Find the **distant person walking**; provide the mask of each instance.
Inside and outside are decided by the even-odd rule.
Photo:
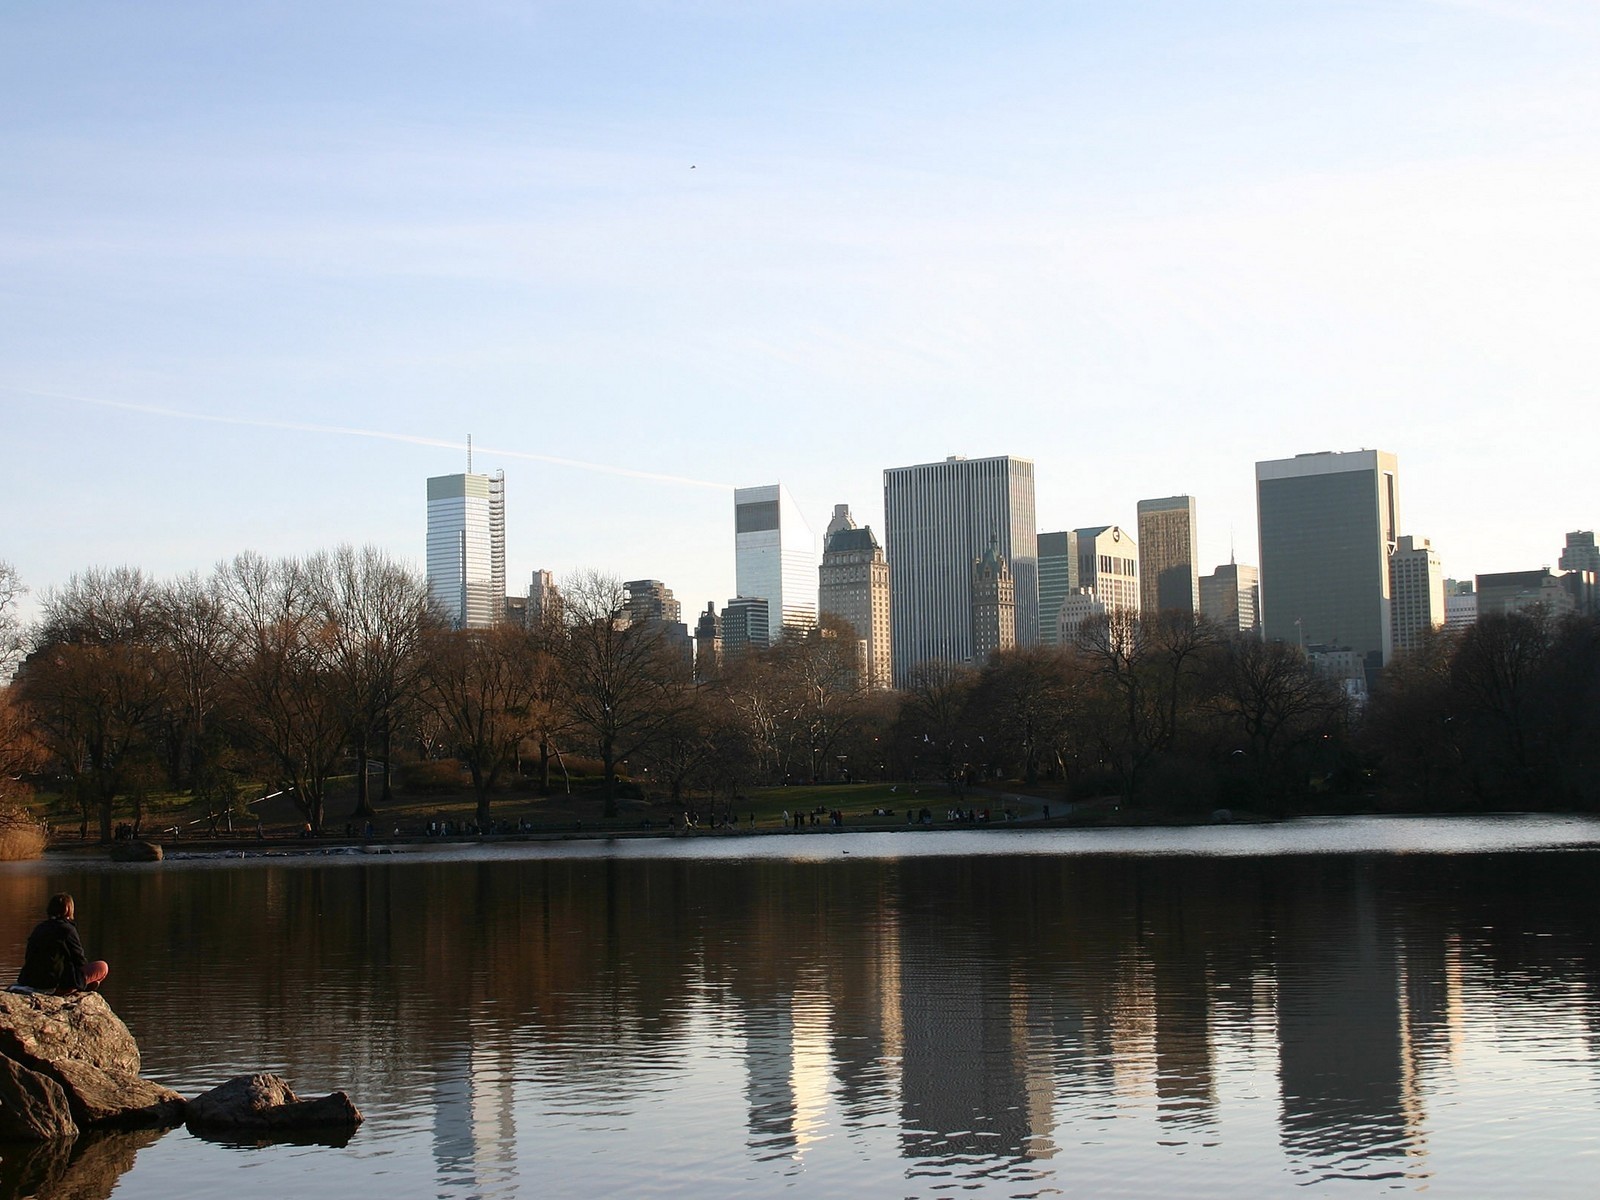
[[[23,966],[16,981],[18,985],[62,995],[84,990],[96,990],[109,973],[108,963],[101,961],[88,962],[74,921],[75,905],[71,894],[60,893],[50,897],[46,919],[34,928],[28,939]]]

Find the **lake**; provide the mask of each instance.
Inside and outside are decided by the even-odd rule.
[[[347,1145],[222,1145],[178,1131],[80,1138],[70,1165],[0,1147],[0,1199],[26,1194],[40,1171],[68,1172],[54,1195],[139,1197],[373,1194],[401,1197],[796,1196],[1594,1196],[1600,1166],[1600,822],[1573,817],[1345,820],[1183,830],[903,832],[436,847],[404,853],[181,861],[132,866],[66,858],[0,867],[0,970],[11,972],[50,891],[74,892],[87,950],[113,964],[105,995],[139,1038],[147,1075],[190,1095],[255,1068],[282,1073],[302,1095],[347,1089],[368,1119]]]

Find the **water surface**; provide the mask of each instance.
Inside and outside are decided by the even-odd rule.
[[[38,1161],[0,1150],[0,1196],[25,1194],[25,1180],[55,1171],[67,1185],[124,1197],[384,1193],[402,1197],[859,1195],[888,1196],[1593,1195],[1600,1164],[1600,1069],[1596,1069],[1600,824],[1570,817],[1491,820],[1341,820],[1243,829],[847,834],[504,845],[409,853],[123,866],[55,861],[0,869],[0,969],[10,969],[48,892],[74,891],[88,949],[113,961],[108,997],[140,1038],[147,1074],[191,1095],[243,1070],[275,1069],[304,1093],[348,1089],[369,1119],[347,1146],[219,1146],[184,1133],[82,1139],[72,1161]]]

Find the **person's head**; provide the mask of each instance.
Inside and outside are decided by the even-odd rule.
[[[54,918],[73,919],[75,914],[75,907],[73,897],[66,893],[57,893],[50,898],[47,908],[47,916]]]

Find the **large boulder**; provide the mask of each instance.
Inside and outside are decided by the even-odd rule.
[[[178,1092],[137,1076],[103,1070],[84,1062],[62,1060],[52,1065],[52,1072],[62,1083],[76,1119],[84,1126],[126,1129],[161,1129],[180,1124],[184,1121],[185,1100]]]
[[[353,1129],[363,1121],[362,1115],[343,1091],[315,1099],[301,1100],[282,1078],[272,1074],[260,1073],[235,1078],[188,1102],[184,1116],[191,1129],[202,1131],[234,1130],[289,1132],[300,1130]]]
[[[42,993],[0,991],[0,1058],[50,1079],[62,1090],[78,1127],[162,1128],[182,1122],[184,1102],[179,1094],[139,1077],[140,1053],[131,1033],[98,993],[77,993],[63,997]]]
[[[0,1053],[39,1069],[59,1061],[83,1062],[105,1071],[138,1077],[141,1069],[140,1051],[130,1031],[98,992],[77,992],[61,998],[47,993],[0,991]]]
[[[78,1132],[65,1092],[56,1081],[7,1058],[0,1057],[0,1139],[36,1141],[75,1137]]]

